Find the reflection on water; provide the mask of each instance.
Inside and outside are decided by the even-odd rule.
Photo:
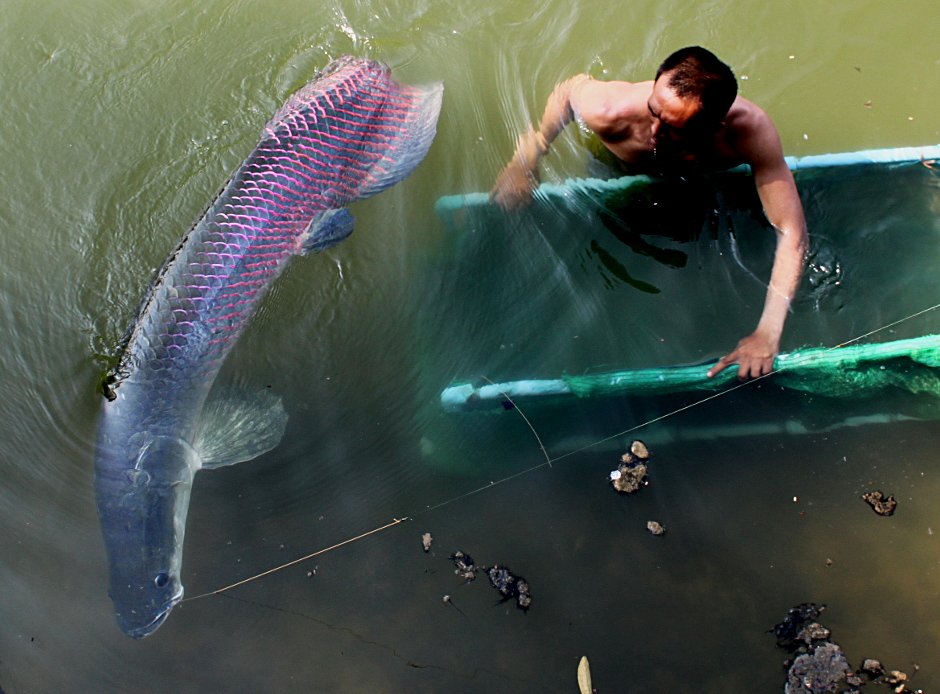
[[[524,412],[554,460],[550,468],[520,412],[467,416],[442,413],[438,394],[456,378],[504,380],[703,361],[726,352],[760,315],[773,241],[752,201],[724,187],[697,189],[701,205],[636,213],[548,203],[511,217],[485,209],[466,212],[458,230],[448,231],[432,210],[440,196],[487,190],[524,126],[536,119],[554,82],[578,72],[619,79],[645,79],[674,47],[703,42],[747,77],[741,91],[774,115],[789,155],[936,143],[937,71],[927,27],[939,10],[851,4],[683,3],[435,3],[414,0],[336,5],[173,2],[147,8],[88,0],[66,6],[7,3],[0,26],[3,37],[0,239],[0,354],[7,394],[0,402],[0,586],[0,686],[5,692],[166,691],[574,691],[578,659],[588,654],[599,691],[781,691],[784,673],[770,628],[799,602],[827,603],[826,623],[854,666],[867,656],[911,673],[917,688],[937,690],[940,587],[934,421],[904,421],[794,435],[779,428],[794,417],[827,423],[879,412],[884,403],[791,399],[756,383],[630,434],[615,435],[701,399],[695,393],[663,399],[583,400]],[[335,251],[293,263],[274,288],[220,376],[222,383],[280,394],[290,417],[282,446],[253,462],[200,474],[191,501],[184,575],[189,597],[209,592],[403,518],[412,519],[216,596],[185,602],[153,637],[132,643],[114,626],[91,484],[98,380],[154,270],[249,150],[274,107],[327,62],[345,52],[386,60],[406,83],[447,83],[438,138],[423,166],[399,187],[354,207],[358,231]],[[811,265],[784,337],[783,349],[839,343],[937,304],[938,198],[935,172],[921,165],[805,176],[800,183],[814,241]],[[533,597],[528,613],[502,603],[482,578],[465,585],[445,557],[458,550],[526,577]],[[654,447],[649,486],[629,498],[612,492],[607,476],[634,435]],[[585,175],[585,152],[575,135],[566,133],[543,164],[546,182]],[[870,339],[896,339],[939,331],[935,311],[895,326]],[[874,488],[896,496],[899,508],[891,518],[877,517],[859,497]],[[677,235],[676,212],[692,216],[701,234]],[[647,533],[649,519],[668,527],[662,538]],[[425,531],[434,535],[432,553],[420,548]]]

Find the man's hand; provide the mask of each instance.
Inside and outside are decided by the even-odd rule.
[[[537,164],[533,167],[526,166],[514,158],[502,171],[498,176],[494,187],[489,194],[491,202],[508,211],[523,209],[531,203],[533,193],[539,185],[538,169]]]
[[[779,349],[779,340],[775,340],[759,331],[754,333],[740,340],[735,350],[731,353],[723,357],[708,371],[707,376],[711,378],[733,364],[738,364],[738,379],[745,380],[769,374],[773,369],[773,363]]]

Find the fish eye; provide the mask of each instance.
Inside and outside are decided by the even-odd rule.
[[[161,572],[156,575],[154,579],[154,585],[158,588],[162,588],[168,584],[169,580],[169,576],[166,572]]]

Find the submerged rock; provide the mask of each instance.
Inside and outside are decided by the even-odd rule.
[[[882,665],[878,660],[872,659],[864,659],[862,666],[861,671],[873,679],[884,674],[884,669]]]
[[[902,683],[908,680],[907,674],[901,671],[893,670],[885,676],[885,682],[890,685],[894,686]]]
[[[528,609],[531,603],[531,594],[530,594],[527,582],[521,579],[517,579],[516,587],[517,595],[516,595],[518,607],[524,610]]]
[[[449,557],[455,563],[455,574],[469,582],[474,580],[477,569],[472,558],[468,555],[460,551],[458,551]]]
[[[647,464],[650,454],[645,444],[637,440],[631,446],[631,450],[623,454],[621,461],[615,470],[610,473],[610,481],[615,490],[624,494],[634,493],[644,486],[648,484],[648,469]]]
[[[777,639],[777,645],[797,655],[788,668],[785,694],[819,694],[834,691],[840,682],[853,674],[840,647],[828,641],[832,632],[817,621],[825,606],[812,603],[804,603],[790,609],[785,619],[772,629]]]
[[[665,534],[665,527],[659,523],[655,521],[647,521],[647,528],[650,533],[657,536]]]
[[[647,460],[650,456],[649,450],[643,442],[639,440],[635,440],[631,445],[631,452],[638,460]]]
[[[910,691],[907,687],[908,674],[895,670],[887,674],[879,661],[866,658],[857,673],[852,671],[841,648],[828,640],[832,632],[816,621],[825,606],[817,606],[812,603],[805,603],[790,609],[787,618],[773,628],[778,645],[796,656],[787,663],[788,668],[785,694],[822,694],[838,690],[847,694],[858,694],[867,681],[861,675],[866,675],[868,681],[890,685],[894,694],[902,694]]]
[[[808,647],[817,641],[824,641],[828,639],[832,632],[820,624],[815,622],[806,626],[798,633],[797,638],[804,642]]]
[[[826,642],[815,647],[812,652],[801,655],[796,658],[788,673],[785,694],[821,694],[834,691],[838,685],[852,673],[842,650],[839,646]]]
[[[814,603],[804,603],[790,609],[786,618],[774,627],[773,631],[778,640],[778,646],[792,652],[801,646],[807,643],[804,639],[804,629],[810,624],[814,624],[824,609],[825,605],[818,606]]]
[[[871,507],[877,514],[884,516],[890,516],[894,513],[897,503],[893,495],[885,497],[881,491],[878,490],[861,495],[862,497]]]
[[[865,680],[860,676],[856,674],[852,674],[846,677],[847,684],[853,687],[859,687],[865,684]]]
[[[531,603],[531,596],[527,582],[522,578],[512,573],[507,567],[496,565],[485,570],[490,580],[491,585],[498,590],[502,597],[501,602],[515,598],[517,605],[520,609],[527,610]]]
[[[643,486],[648,485],[647,473],[648,471],[646,465],[639,463],[634,465],[619,464],[617,469],[610,473],[610,477],[612,485],[616,491],[624,494],[628,494],[636,492]]]

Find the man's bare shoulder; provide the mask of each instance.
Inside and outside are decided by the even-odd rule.
[[[748,138],[759,137],[778,133],[771,118],[762,108],[750,101],[738,96],[725,118],[726,127],[739,138]]]
[[[575,104],[576,111],[586,125],[599,134],[612,130],[618,130],[641,117],[649,117],[647,104],[653,85],[652,81],[634,83],[622,81],[602,81],[587,78],[583,80],[579,86],[577,100]]]
[[[769,115],[761,108],[752,102],[739,96],[735,101],[725,118],[725,140],[736,153],[749,163],[768,157],[775,158],[782,155],[777,129]]]

